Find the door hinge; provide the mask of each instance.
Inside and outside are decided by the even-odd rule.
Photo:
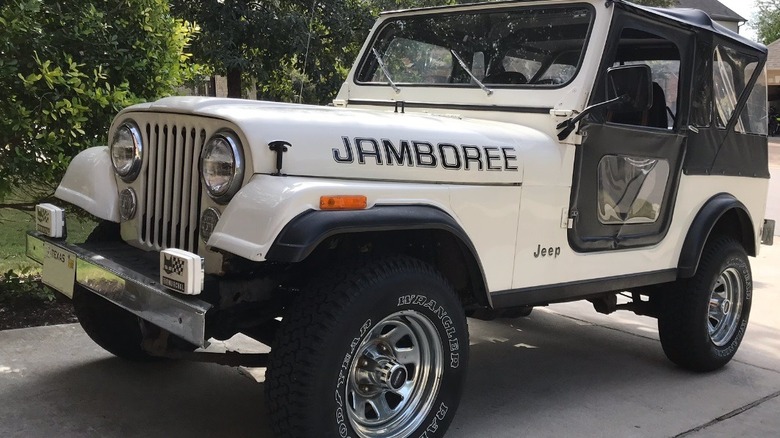
[[[571,210],[567,220],[567,229],[572,229],[574,224],[575,219],[578,217],[578,212],[575,208],[575,210]]]
[[[573,228],[573,223],[578,214],[576,210],[569,211],[568,209],[564,208],[561,215],[561,222],[560,224],[561,228],[569,229]]]

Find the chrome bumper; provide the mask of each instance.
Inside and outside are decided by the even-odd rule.
[[[196,345],[201,346],[205,345],[206,313],[212,305],[196,298],[176,295],[158,283],[158,281],[111,260],[100,254],[66,242],[49,238],[37,232],[32,231],[27,234],[27,256],[42,265],[44,261],[44,243],[70,252],[76,256],[76,264],[75,283],[91,292],[101,296],[118,306],[159,327]]]

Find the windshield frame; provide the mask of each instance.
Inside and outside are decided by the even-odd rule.
[[[390,83],[362,81],[359,78],[372,60],[373,54],[376,44],[387,28],[397,21],[413,18],[419,18],[426,19],[436,17],[485,14],[509,12],[525,9],[554,9],[583,8],[588,10],[589,16],[589,21],[579,56],[579,61],[572,75],[566,82],[559,84],[486,84],[490,89],[501,90],[507,89],[516,90],[555,90],[569,86],[575,81],[583,67],[587,54],[591,37],[597,20],[596,16],[597,12],[593,4],[580,2],[561,4],[543,4],[502,6],[479,9],[470,9],[442,12],[438,10],[422,13],[416,13],[391,16],[385,19],[372,34],[370,40],[361,54],[360,60],[356,65],[352,79],[354,85],[365,87],[390,87]],[[480,90],[479,84],[473,83],[416,83],[396,81],[396,85],[401,88],[431,88]]]

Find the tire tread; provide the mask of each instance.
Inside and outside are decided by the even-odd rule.
[[[676,281],[662,296],[660,313],[658,321],[659,335],[664,352],[671,361],[684,368],[699,372],[713,371],[725,365],[733,355],[721,358],[714,358],[711,352],[713,348],[700,338],[701,328],[699,318],[707,318],[701,312],[702,300],[709,298],[712,275],[719,275],[717,271],[729,254],[736,253],[747,262],[745,250],[737,240],[730,236],[715,236],[706,244],[696,273],[693,277]],[[743,308],[743,319],[747,320],[750,309],[749,300]]]
[[[432,267],[421,261],[410,257],[393,256],[373,261],[364,260],[353,264],[346,262],[344,267],[331,271],[324,272],[303,289],[285,316],[272,346],[271,355],[265,386],[265,390],[272,429],[277,436],[292,437],[320,436],[322,431],[310,430],[304,419],[294,413],[291,409],[301,409],[308,405],[308,395],[312,389],[306,386],[308,382],[312,382],[310,370],[314,369],[320,359],[316,355],[322,353],[313,348],[325,340],[320,335],[334,329],[339,322],[340,312],[356,299],[361,291],[384,278],[397,273],[413,271],[431,276],[453,291],[445,278]],[[303,376],[302,381],[293,382],[294,376]]]

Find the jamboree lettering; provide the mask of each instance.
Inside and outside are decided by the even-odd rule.
[[[440,167],[449,170],[510,171],[518,171],[516,151],[514,147],[506,146],[482,146],[447,143],[433,143],[424,141],[402,140],[395,142],[388,139],[378,139],[363,137],[357,137],[352,140],[348,137],[342,137],[343,147],[332,149],[333,159],[339,164],[351,164],[356,162],[362,165],[369,163],[387,166],[403,166],[429,168],[435,168]]]

